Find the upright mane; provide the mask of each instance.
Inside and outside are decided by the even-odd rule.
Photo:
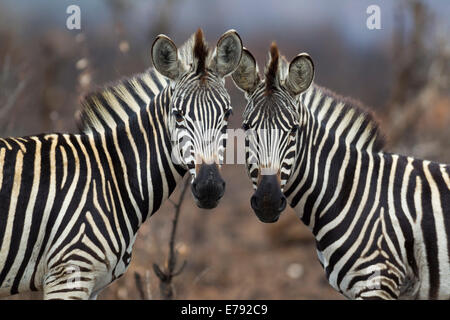
[[[206,43],[202,29],[198,29],[179,49],[179,56],[181,61],[185,66],[188,70],[192,64],[194,67],[194,72],[197,74],[206,74],[206,68],[207,62],[210,57],[210,51],[207,43]]]
[[[272,42],[270,49],[270,58],[267,66],[265,72],[265,94],[268,95],[272,94],[273,90],[277,87],[279,83],[278,84],[279,76],[278,78],[279,65],[279,59],[280,57],[278,48],[275,42]]]
[[[274,89],[281,85],[286,79],[288,74],[289,63],[284,56],[280,54],[279,50],[275,42],[272,42],[269,52],[269,60],[266,66],[265,71],[265,94],[270,95],[273,93]]]
[[[319,122],[326,122],[333,112],[338,109],[338,116],[341,121],[345,121],[347,135],[351,132],[358,132],[360,147],[376,152],[380,152],[385,145],[385,139],[374,116],[371,111],[360,102],[350,98],[341,96],[326,88],[313,84],[305,93],[300,95],[299,100],[304,106],[307,106]]]
[[[148,105],[151,99],[161,91],[168,83],[166,79],[153,69],[149,69],[144,73],[120,80],[117,82],[90,93],[85,96],[81,102],[81,107],[77,115],[77,124],[80,131],[86,133],[94,131],[102,132],[108,128],[113,128],[122,123],[126,122],[129,118],[138,113],[143,107]]]

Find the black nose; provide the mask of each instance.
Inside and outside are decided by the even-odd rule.
[[[268,223],[276,222],[279,218],[282,211],[286,208],[287,202],[286,198],[281,191],[278,180],[276,175],[264,175],[261,180],[255,193],[251,198],[251,206],[260,220],[263,222]]]
[[[200,208],[211,209],[217,206],[219,201],[222,197],[225,191],[225,182],[221,177],[218,168],[216,164],[202,164],[198,173],[191,185],[191,190],[197,204]]]

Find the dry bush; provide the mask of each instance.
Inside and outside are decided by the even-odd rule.
[[[6,55],[0,63],[0,135],[5,135],[13,130],[14,123],[11,119],[10,115],[14,107],[16,107],[21,94],[23,94],[28,82],[28,78],[20,76],[12,64],[10,55]]]
[[[391,98],[385,109],[382,126],[387,133],[389,146],[398,152],[444,162],[450,162],[450,99],[450,44],[447,34],[439,32],[439,24],[435,20],[424,2],[414,0],[403,3],[407,10],[399,9],[393,53],[394,65],[394,84]],[[404,32],[404,15],[411,15],[414,21],[412,32],[407,35]]]

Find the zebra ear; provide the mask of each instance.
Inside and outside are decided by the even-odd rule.
[[[240,62],[236,70],[233,72],[232,77],[233,81],[237,87],[249,94],[253,93],[260,81],[257,64],[255,59],[251,53],[245,48],[243,48],[242,55]]]
[[[286,80],[285,85],[287,89],[292,96],[295,96],[303,92],[309,88],[313,80],[314,76],[314,65],[312,60],[310,56],[305,53],[301,53],[294,58],[291,62],[289,66],[289,73]]]
[[[224,77],[228,75],[234,71],[238,66],[239,62],[241,58],[242,52],[243,47],[241,38],[235,30],[229,30],[221,36],[215,49],[212,59],[210,68],[216,72],[219,76]]]
[[[168,37],[164,35],[159,35],[155,40],[152,46],[151,53],[152,61],[154,66],[156,70],[164,76],[172,80],[174,80],[178,78],[181,72],[181,64],[178,58],[177,48],[173,41]]]

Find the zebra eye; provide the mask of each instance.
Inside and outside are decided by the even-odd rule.
[[[233,114],[232,109],[228,109],[225,113],[224,117],[225,121],[228,121],[229,117]]]
[[[246,131],[250,129],[249,125],[247,123],[243,123],[242,127],[244,131]]]
[[[177,122],[181,122],[183,121],[183,117],[182,112],[181,112],[178,110],[177,110],[173,112],[173,116],[174,115]]]
[[[291,131],[290,135],[293,137],[295,137],[295,136],[297,132],[299,127],[298,125],[294,125],[294,126]]]

